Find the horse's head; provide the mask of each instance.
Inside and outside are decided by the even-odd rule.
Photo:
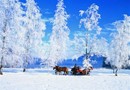
[[[55,66],[54,68],[53,66],[53,70],[58,68],[60,66]]]
[[[93,70],[93,67],[91,66],[87,69],[92,70]]]
[[[53,67],[53,70],[57,68],[55,67],[57,66]]]

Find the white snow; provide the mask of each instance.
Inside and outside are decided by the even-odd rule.
[[[54,71],[51,69],[28,69],[27,72],[23,73],[22,70],[23,69],[3,69],[4,75],[1,75],[0,78],[0,90],[130,90],[130,70],[120,70],[118,76],[114,76],[114,74],[112,74],[112,70],[104,69],[95,69],[91,72],[90,76],[82,76],[64,75],[54,75]]]

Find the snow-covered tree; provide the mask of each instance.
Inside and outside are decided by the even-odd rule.
[[[20,67],[22,65],[21,60],[22,62],[21,52],[23,52],[23,48],[21,46],[21,41],[22,43],[21,36],[22,34],[23,36],[21,29],[22,31],[22,27],[21,23],[22,25],[23,16],[24,12],[22,6],[21,8],[21,4],[23,3],[19,2],[19,0],[11,0],[14,2],[10,2],[13,4],[11,8],[10,6],[12,15],[11,19],[11,23],[10,25],[12,32],[11,30],[12,36],[10,37],[11,41],[11,44],[10,42],[11,48],[10,47],[11,55],[9,60],[8,58],[8,62],[7,62],[10,68],[11,67]]]
[[[69,16],[68,15],[66,11],[65,12],[65,8],[64,5],[63,0],[58,0],[57,9],[55,12],[53,24],[52,33],[50,39],[50,55],[48,59],[49,60],[48,65],[51,66],[55,65],[59,62],[60,62],[66,58],[66,57],[67,51],[66,53],[67,47],[67,43],[69,39],[69,28],[67,26],[67,20]]]
[[[81,56],[85,54],[85,51],[86,47],[85,49],[86,41],[85,42],[86,38],[83,32],[78,32],[74,34],[74,39],[70,41],[70,45],[68,53],[70,58],[71,57],[73,59],[77,59]],[[92,57],[94,55],[106,57],[108,56],[108,47],[109,45],[106,39],[102,37],[100,38],[95,37],[90,40],[91,42],[89,43],[92,43],[89,48],[90,48],[90,53],[91,51],[90,55],[91,53],[90,57]],[[86,61],[86,58],[83,62],[84,67],[83,65],[83,67],[88,68],[89,66],[93,66],[88,62],[92,61],[88,58]]]
[[[80,10],[79,13],[80,11],[80,16],[81,16],[85,17],[80,20],[80,24],[83,24],[86,30],[87,30],[86,37],[86,59],[89,59],[89,55],[91,54],[91,49],[95,47],[91,47],[91,45],[95,44],[95,42],[92,42],[92,39],[96,39],[97,35],[100,34],[101,28],[102,27],[98,26],[98,22],[99,24],[98,20],[100,19],[100,14],[98,12],[99,8],[100,7],[95,4],[92,4],[86,11]],[[97,40],[93,40],[95,41]]]
[[[25,12],[24,22],[24,26],[23,24],[25,31],[24,42],[23,44],[25,51],[23,54],[24,58],[23,60],[24,60],[23,64],[24,70],[23,70],[24,72],[26,68],[28,63],[34,62],[33,61],[34,57],[38,56],[37,57],[43,56],[41,54],[43,46],[43,40],[42,40],[44,36],[44,34],[43,30],[45,30],[45,24],[42,19],[41,16],[41,14],[39,8],[34,0],[26,0],[25,8],[26,14]]]
[[[117,29],[117,33],[115,33],[113,34],[113,38],[111,42],[109,52],[109,56],[107,60],[108,60],[109,63],[110,61],[111,66],[116,69],[115,75],[117,76],[117,73],[118,69],[125,67],[129,65],[129,57],[130,53],[129,49],[130,37],[130,16],[124,15],[124,20],[116,21],[114,24],[115,28]]]
[[[93,66],[89,63],[90,61],[89,57],[87,60],[86,58],[83,62],[83,67],[86,68],[92,67]]]
[[[75,59],[77,60],[79,57],[85,54],[85,51],[86,47],[85,49],[86,41],[85,43],[86,38],[84,34],[85,33],[80,32],[76,32],[74,35],[74,39],[70,40],[70,44],[69,42],[70,45],[68,53],[70,58]]]
[[[13,60],[17,63],[13,63],[15,64],[11,63],[14,64],[11,66],[16,67],[22,67],[23,65],[23,52],[25,51],[23,45],[24,42],[25,44],[24,40],[25,36],[24,38],[25,32],[23,23],[24,21],[25,16],[24,18],[25,13],[24,9],[22,5],[24,3],[20,2],[18,1],[20,0],[15,0],[16,4],[15,2],[15,7],[13,11],[14,14],[13,17],[14,15],[13,19],[14,29],[15,31],[13,37],[14,35],[14,40],[11,42],[15,42],[15,44],[13,48],[16,48],[14,49],[13,50],[13,54],[14,52],[12,59]]]
[[[16,43],[17,39],[16,41],[17,37],[17,31],[15,30],[19,29],[17,27],[18,16],[21,14],[18,14],[19,10],[20,10],[19,5],[20,7],[20,2],[17,0],[1,0],[0,3],[0,20],[1,18],[0,27],[0,59],[1,57],[0,62],[1,60],[0,66],[1,67],[0,70],[1,73],[2,66],[12,66],[18,62],[18,59],[15,58],[19,56],[17,54],[16,56],[16,51],[17,53],[18,49],[16,49],[17,45]]]
[[[106,39],[102,37],[101,38],[97,38],[96,36],[94,37],[90,40],[90,54],[101,55],[105,57],[109,56],[108,55],[108,47],[109,45]]]
[[[80,21],[81,25],[83,23],[84,26],[87,31],[93,31],[91,30],[96,31],[96,33],[100,34],[101,28],[102,27],[98,26],[99,22],[98,21],[100,18],[100,16],[99,12],[98,14],[99,6],[95,4],[92,4],[86,11],[80,10],[79,13],[80,11],[80,16],[86,15],[86,17],[81,19]]]

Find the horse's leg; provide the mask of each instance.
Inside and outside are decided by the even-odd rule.
[[[67,75],[67,71],[65,72],[66,74],[64,75]]]
[[[90,70],[86,70],[86,75],[90,75]]]
[[[66,75],[68,75],[69,71],[68,73],[68,69],[66,72]]]
[[[61,70],[60,75],[62,75],[62,71]]]
[[[83,69],[81,72],[81,75],[85,75],[85,71]]]
[[[66,75],[66,72],[64,70],[63,73],[64,71],[63,75]]]
[[[59,70],[59,75],[61,75],[61,72]]]
[[[61,75],[65,75],[65,72],[63,71],[61,71]]]
[[[69,74],[68,73],[68,71],[65,71],[65,75]]]
[[[55,75],[57,75],[57,71],[55,71]]]

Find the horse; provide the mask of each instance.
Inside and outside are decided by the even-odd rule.
[[[57,74],[59,71],[59,75],[63,70],[65,76],[66,75],[68,74],[68,68],[66,67],[55,66],[54,68],[53,66],[53,70],[55,70],[55,74]]]
[[[93,67],[90,67],[81,71],[81,75],[90,75],[90,71],[93,70]]]

